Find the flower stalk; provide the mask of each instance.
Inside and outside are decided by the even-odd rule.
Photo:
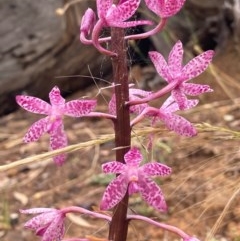
[[[117,116],[114,127],[115,129],[115,144],[117,148],[116,153],[116,159],[124,164],[124,155],[129,151],[131,143],[130,113],[129,106],[124,105],[129,99],[128,71],[127,66],[127,50],[126,43],[124,39],[125,33],[124,29],[116,28],[111,28],[112,47],[112,51],[118,55],[116,57],[112,57],[113,79],[115,85],[114,90],[116,98],[116,116]],[[114,214],[111,221],[109,231],[109,235],[108,239],[116,241],[124,241],[127,239],[128,223],[126,220],[128,204],[128,194],[126,194],[120,203],[115,207]]]

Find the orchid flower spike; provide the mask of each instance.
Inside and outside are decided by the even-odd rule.
[[[163,194],[161,190],[154,181],[153,181],[148,177],[153,176],[168,176],[171,172],[171,168],[163,164],[156,162],[151,162],[143,165],[139,167],[140,162],[143,158],[138,148],[133,148],[125,154],[124,159],[126,164],[116,161],[106,163],[102,165],[102,169],[104,173],[112,173],[119,174],[108,186],[105,191],[101,202],[100,207],[103,210],[107,210],[113,207],[120,202],[125,195],[128,190],[129,195],[139,192],[144,200],[150,205],[156,209],[162,211],[167,211],[167,206]]]
[[[41,236],[42,237],[41,241],[45,241],[62,240],[64,233],[65,228],[64,227],[64,222],[65,214],[63,213],[59,210],[51,208],[31,208],[33,209],[21,210],[20,211],[21,213],[26,214],[39,214],[31,219],[27,222],[25,223],[24,227],[27,228],[34,230],[37,236]]]
[[[68,146],[67,145],[67,137],[64,131],[63,120],[63,116],[65,115],[73,117],[80,117],[84,116],[88,114],[95,108],[96,104],[96,100],[73,100],[65,103],[65,99],[61,96],[59,88],[55,86],[49,94],[50,104],[36,97],[20,95],[16,96],[16,100],[19,105],[26,110],[38,114],[43,114],[48,116],[41,119],[34,123],[29,129],[23,139],[25,143],[33,142],[36,141],[46,132],[50,134],[50,146],[52,150],[54,150]],[[65,154],[60,154],[53,158],[54,162],[58,165],[62,165],[64,163],[66,156]]]
[[[163,56],[159,53],[155,51],[149,52],[149,55],[159,75],[169,83],[177,82],[176,86],[171,92],[171,94],[179,106],[179,109],[182,110],[187,109],[187,103],[188,103],[186,95],[195,96],[207,92],[212,92],[213,90],[207,85],[196,84],[190,83],[185,82],[196,77],[202,73],[208,66],[212,60],[213,55],[215,51],[209,50],[204,52],[191,60],[182,68],[183,51],[183,47],[181,41],[178,41],[174,46],[169,55],[168,60],[168,64],[165,60]]]
[[[179,12],[180,10],[183,6],[185,2],[185,0],[145,0],[145,2],[148,8],[160,17],[163,18],[167,18],[172,16]]]
[[[125,28],[134,27],[140,25],[151,25],[152,23],[153,22],[147,20],[129,21],[125,21],[132,17],[138,8],[141,0],[125,0],[120,1],[118,5],[113,4],[113,0],[97,0],[97,10],[99,19],[96,24],[93,30],[92,37],[92,41],[94,46],[101,52],[107,55],[114,56],[117,54],[103,48],[99,43],[99,36],[102,29],[102,28],[107,27],[114,27]]]

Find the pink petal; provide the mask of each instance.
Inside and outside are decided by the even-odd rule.
[[[136,11],[140,3],[140,0],[128,0],[121,3],[116,6],[112,6],[109,11],[108,14],[112,21],[113,20],[115,20],[117,22],[121,22],[126,20],[132,17],[133,15]],[[107,16],[107,20],[110,20],[108,17]]]
[[[168,58],[168,62],[169,72],[170,72],[176,75],[179,73],[181,73],[182,66],[183,52],[183,47],[181,41],[177,41],[177,42],[172,49],[170,53]]]
[[[54,106],[64,105],[65,103],[65,99],[61,96],[59,88],[56,85],[51,91],[49,94],[49,97],[51,105]]]
[[[162,120],[164,122],[168,129],[169,129],[179,134],[180,135],[190,137],[194,136],[198,133],[197,132],[194,126],[188,121],[184,118],[180,116],[172,114],[166,114]]]
[[[170,175],[171,171],[171,168],[166,165],[160,163],[154,162],[149,162],[151,163],[144,164],[144,165],[140,167],[140,170],[145,174],[149,176],[165,176]]]
[[[188,64],[183,67],[182,72],[187,78],[186,80],[188,80],[198,76],[199,75],[204,71],[205,71],[208,66],[211,62],[214,54],[214,51],[210,50],[207,51],[199,55],[188,62]]]
[[[164,58],[161,54],[155,51],[150,51],[149,54],[149,56],[155,67],[159,75],[168,82],[169,82],[169,77],[167,69],[168,69],[167,63]]]
[[[135,193],[138,193],[139,191],[139,187],[137,183],[138,182],[130,182],[128,187],[128,191],[129,195],[131,195]]]
[[[32,124],[32,125],[28,130],[23,139],[24,142],[27,143],[37,141],[46,131],[47,133],[47,128],[49,117],[45,117]]]
[[[128,185],[128,181],[125,175],[120,174],[120,175],[109,184],[106,189],[103,195],[103,197],[100,205],[100,209],[102,210],[106,210],[110,209],[120,202],[124,196],[126,194]]]
[[[132,148],[124,155],[124,159],[127,165],[134,166],[139,166],[140,163],[143,158],[138,148],[134,147]]]
[[[96,22],[96,16],[94,12],[91,8],[88,8],[84,14],[82,18],[80,28],[80,32],[83,32],[88,35],[90,34]]]
[[[105,19],[106,16],[108,11],[112,5],[113,4],[113,0],[98,0],[96,1],[97,7],[98,17],[102,19]]]
[[[85,115],[89,113],[95,108],[97,103],[96,100],[72,100],[74,101],[70,101],[65,104],[65,110],[64,114],[69,116],[76,117],[80,117]]]
[[[30,208],[32,209],[21,210],[23,209],[19,210],[21,212],[19,213],[26,214],[36,214],[48,212],[55,212],[58,210],[51,208]]]
[[[188,83],[183,83],[182,86],[182,88],[185,94],[193,96],[196,96],[206,92],[210,92],[214,91],[209,87],[211,86],[198,84]]]
[[[165,0],[165,5],[161,11],[161,12],[159,16],[163,17],[165,18],[170,17],[176,14],[183,6],[185,2],[185,0]]]
[[[130,106],[130,113],[134,113],[137,114],[143,113],[141,112],[148,107],[149,107],[149,105],[144,103],[145,104],[141,104]],[[130,98],[130,100],[137,100],[139,99],[140,101],[140,98]]]
[[[196,106],[199,102],[199,100],[197,99],[191,99],[187,101],[187,104],[185,110],[191,109],[192,108]]]
[[[37,229],[36,228],[35,234],[38,236],[43,236],[47,229],[50,223],[49,222],[46,226],[40,227]]]
[[[47,127],[47,131],[51,136],[51,134],[56,132],[59,127],[63,125],[63,121],[61,117],[49,116]]]
[[[152,94],[152,92],[150,91],[146,91],[139,89],[129,89],[129,99],[130,101],[134,100],[138,100],[142,99],[139,97],[146,97]],[[135,106],[130,106],[130,109],[131,113],[139,114],[146,108],[150,106],[148,104],[144,103],[145,104],[133,105]]]
[[[183,110],[187,108],[187,103],[188,99],[187,98],[179,86],[178,88],[176,88],[173,90],[172,90],[171,94],[177,103],[179,107],[180,110]]]
[[[175,102],[171,104],[168,106],[166,105],[165,107],[165,101],[164,103],[160,109],[160,111],[162,111],[166,113],[173,113],[179,110],[179,105]],[[187,98],[186,104],[184,110],[190,109],[196,106],[199,102],[199,100],[197,99],[192,99],[188,100]],[[168,99],[167,100],[168,102]]]
[[[166,109],[175,101],[172,95],[170,95],[164,102],[161,107],[161,109]]]
[[[139,89],[135,89],[131,88],[130,90],[129,88],[129,95],[132,96],[146,97],[151,95],[152,93],[151,91],[147,91]]]
[[[54,150],[62,148],[67,146],[67,137],[65,132],[64,131],[63,125],[61,125],[55,132],[51,133],[50,138],[50,144],[51,150]],[[60,154],[54,157],[53,158],[54,162],[59,166],[61,166],[64,162],[66,158],[66,154],[64,153],[62,154]]]
[[[38,114],[44,114],[48,115],[49,114],[51,110],[51,105],[46,102],[38,98],[30,96],[18,95],[16,97],[16,101],[21,107],[30,112]]]
[[[113,162],[109,162],[102,165],[102,169],[104,173],[113,173],[118,174],[125,170],[125,167],[126,165],[117,161],[111,161]]]
[[[44,228],[50,224],[55,217],[56,216],[56,212],[46,212],[41,214],[40,214],[34,217],[24,224],[24,227],[27,228],[31,229],[36,231],[36,232],[41,229]]]
[[[167,206],[162,192],[155,182],[148,178],[142,177],[141,179],[139,176],[139,180],[138,182],[139,186],[139,190],[143,199],[150,205],[156,209],[164,212],[167,211]]]
[[[159,16],[161,15],[161,9],[163,8],[165,0],[145,0],[146,4],[148,8]]]
[[[59,213],[60,214],[56,215],[55,219],[51,222],[49,226],[46,230],[43,236],[41,241],[58,241],[62,240],[64,233],[64,218],[65,216],[63,214]]]
[[[169,106],[165,108],[161,107],[160,110],[160,112],[163,111],[166,113],[173,113],[179,110],[179,105],[175,102],[173,103]]]

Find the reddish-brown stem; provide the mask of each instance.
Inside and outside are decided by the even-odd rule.
[[[116,151],[116,160],[124,163],[124,156],[129,149],[130,149],[131,139],[130,117],[129,106],[124,104],[129,100],[128,72],[127,65],[126,44],[124,38],[125,33],[123,29],[116,28],[112,28],[111,32],[112,42],[112,51],[117,54],[117,57],[112,57],[113,74],[113,78],[115,86],[114,90],[116,97],[116,109],[117,117],[115,121],[115,144],[117,148]],[[122,201],[114,208],[112,220],[110,224],[109,235],[108,239],[115,241],[126,241],[127,237],[128,227],[127,215],[128,203],[128,194],[126,194]]]

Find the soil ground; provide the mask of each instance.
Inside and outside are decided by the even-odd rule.
[[[239,199],[240,185],[240,153],[239,149],[240,111],[239,85],[240,75],[240,57],[233,44],[229,43],[226,48],[217,53],[212,67],[195,81],[209,84],[216,92],[203,95],[199,106],[187,112],[182,113],[188,120],[196,124],[199,131],[198,137],[190,138],[180,137],[173,133],[168,132],[163,128],[162,135],[155,135],[153,147],[148,154],[149,158],[165,163],[173,168],[173,172],[170,177],[158,180],[164,193],[169,209],[167,215],[155,211],[143,202],[138,194],[130,198],[130,207],[129,212],[145,215],[166,223],[174,225],[203,240],[228,240],[236,241],[240,240],[240,204]],[[0,240],[7,241],[21,241],[40,240],[30,231],[23,228],[24,222],[30,218],[19,214],[17,210],[35,207],[59,207],[78,205],[88,208],[98,205],[105,187],[109,181],[101,173],[101,164],[109,160],[114,160],[114,142],[107,142],[70,153],[64,166],[60,168],[55,166],[50,158],[44,161],[40,159],[32,163],[14,167],[0,173]],[[0,147],[1,165],[8,164],[24,158],[46,152],[48,148],[48,136],[44,135],[37,143],[23,144],[22,139],[28,128],[39,116],[27,112],[22,109],[0,119]],[[65,118],[65,127],[69,140],[69,144],[74,144],[94,139],[99,135],[112,133],[112,127],[109,121],[98,119],[83,119]],[[91,235],[103,239],[107,237],[108,223],[82,216],[86,223],[74,216],[70,216],[66,224],[66,237]],[[178,240],[177,237],[145,223],[132,221],[129,230],[129,240]],[[70,99],[74,99],[83,96],[93,96],[98,91],[95,85],[85,90],[74,94]],[[146,153],[144,147],[146,143],[143,137],[133,139],[133,143],[141,148]],[[100,94],[98,111],[106,111],[106,103]],[[106,101],[109,101],[111,89],[102,91]],[[139,124],[134,130],[143,127]]]

